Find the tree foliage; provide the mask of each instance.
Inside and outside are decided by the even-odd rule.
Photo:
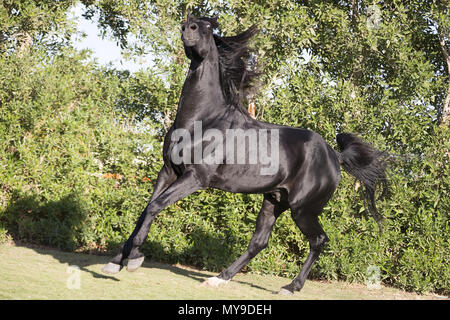
[[[251,97],[256,104],[259,120],[316,130],[334,147],[337,132],[359,133],[379,149],[389,151],[395,159],[390,172],[392,195],[380,204],[380,212],[388,219],[384,233],[379,234],[375,221],[367,218],[358,185],[345,173],[336,193],[322,214],[321,222],[331,241],[311,275],[317,278],[365,282],[369,266],[378,266],[383,283],[410,290],[448,293],[450,280],[449,241],[449,160],[450,134],[445,112],[449,91],[449,21],[448,6],[439,1],[297,1],[277,0],[255,1],[92,0],[74,1],[8,1],[0,6],[0,239],[13,238],[75,250],[115,250],[132,231],[137,217],[149,198],[153,182],[161,165],[161,140],[174,117],[188,63],[180,39],[179,28],[188,11],[196,15],[219,16],[220,34],[231,35],[256,24],[261,31],[252,43],[261,73],[259,90]],[[261,201],[261,195],[237,195],[207,189],[182,200],[165,210],[153,224],[145,249],[145,253],[163,261],[185,263],[212,270],[222,270],[244,251],[252,234]],[[105,68],[89,62],[88,52],[75,52],[69,40],[75,29],[66,12],[76,3],[84,4],[84,18],[95,20],[102,34],[115,40],[130,58],[151,52],[155,63],[151,68],[134,73]],[[250,271],[294,276],[308,253],[307,243],[287,213],[277,221],[268,247],[247,266]]]

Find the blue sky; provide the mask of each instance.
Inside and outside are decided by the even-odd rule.
[[[102,65],[106,65],[110,63],[119,70],[129,70],[130,72],[134,72],[142,68],[145,68],[150,65],[151,59],[139,59],[139,63],[133,61],[127,60],[122,57],[120,49],[115,42],[108,39],[103,39],[100,35],[95,21],[89,21],[82,17],[83,9],[83,5],[79,4],[72,9],[70,14],[72,19],[77,23],[77,29],[78,33],[85,33],[87,37],[76,36],[72,38],[72,42],[75,48],[79,50],[84,49],[88,49],[92,51],[92,58],[96,59],[97,62]]]

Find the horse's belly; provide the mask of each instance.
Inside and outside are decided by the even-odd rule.
[[[278,189],[279,184],[283,180],[283,176],[278,171],[273,174],[267,174],[268,171],[261,171],[263,168],[259,166],[245,165],[239,165],[236,164],[232,165],[226,165],[222,172],[212,179],[211,184],[210,182],[211,187],[230,192],[239,193],[263,193],[272,192]]]

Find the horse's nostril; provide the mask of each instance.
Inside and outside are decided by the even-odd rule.
[[[197,25],[196,24],[192,24],[190,27],[190,29],[195,30],[197,29]]]

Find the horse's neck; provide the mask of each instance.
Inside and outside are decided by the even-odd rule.
[[[218,63],[217,60],[210,59],[203,62],[194,70],[190,69],[184,84],[178,107],[175,123],[175,128],[192,128],[195,121],[202,121],[206,122],[212,119],[222,116],[226,111],[226,104],[221,90]]]

